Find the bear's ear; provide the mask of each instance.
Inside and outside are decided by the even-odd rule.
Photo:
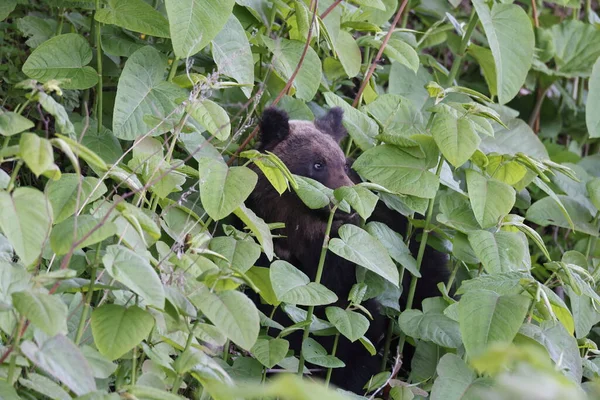
[[[318,129],[327,134],[333,137],[338,143],[347,136],[347,132],[342,123],[343,117],[343,110],[339,107],[334,107],[329,110],[327,114],[320,118],[315,121],[315,125]]]
[[[283,111],[274,107],[269,107],[264,110],[261,118],[260,125],[261,134],[260,138],[261,142],[261,147],[266,147],[273,143],[277,143],[285,139],[289,134],[290,129],[289,126],[289,117],[286,112]]]

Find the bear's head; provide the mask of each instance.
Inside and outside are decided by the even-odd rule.
[[[314,121],[290,120],[288,116],[284,111],[271,107],[264,111],[260,125],[261,133],[261,142],[258,149],[262,151],[267,150],[277,155],[286,165],[293,174],[307,177],[315,180],[332,189],[354,185],[349,176],[349,166],[342,150],[339,145],[340,141],[348,135],[342,124],[343,112],[339,107],[331,108],[326,115]]]

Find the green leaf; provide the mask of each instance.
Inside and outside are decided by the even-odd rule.
[[[494,57],[489,49],[475,45],[476,44],[471,43],[467,50],[468,54],[469,54],[475,58],[481,69],[491,95],[496,97],[497,93],[497,78]]]
[[[344,112],[343,125],[347,129],[350,136],[362,150],[367,150],[375,145],[375,137],[379,132],[377,124],[364,113],[351,106],[340,97],[331,92],[324,93],[327,104],[331,107],[341,107]]]
[[[171,37],[173,47],[176,57],[184,59],[191,57],[204,48],[219,32],[224,26],[232,12],[235,0],[166,0],[165,4],[169,20]]]
[[[269,260],[273,259],[274,254],[273,237],[267,224],[251,210],[247,208],[244,204],[241,204],[239,208],[234,211],[234,214],[250,229],[262,246],[265,254]]]
[[[339,256],[357,264],[373,272],[387,280],[393,285],[399,287],[399,276],[397,268],[389,257],[385,248],[379,241],[357,226],[345,224],[338,231],[340,238],[332,238],[329,243],[329,249]]]
[[[122,283],[144,299],[147,303],[160,309],[164,309],[165,295],[162,283],[157,273],[146,258],[123,246],[119,245],[112,245],[107,247],[106,252],[102,259],[104,265],[107,271],[113,278]]]
[[[424,198],[431,198],[436,195],[439,184],[439,178],[433,173],[428,170],[431,168],[426,158],[417,158],[397,147],[392,145],[380,145],[364,152],[354,163],[353,167],[361,176],[370,181],[378,184],[393,192],[417,196]]]
[[[129,57],[137,50],[144,46],[123,32],[123,30],[114,26],[103,26],[101,33],[102,48],[107,55],[111,55],[119,57]]]
[[[33,133],[23,133],[20,138],[19,151],[26,164],[33,173],[38,177],[53,166],[54,162],[54,156],[52,147],[50,141]]]
[[[326,368],[338,368],[345,367],[345,363],[336,357],[328,354],[325,348],[313,339],[312,338],[308,338],[303,341],[302,346],[302,353],[306,361],[312,364]]]
[[[35,99],[39,102],[43,109],[55,118],[55,124],[56,132],[68,135],[74,134],[74,127],[70,120],[68,115],[63,105],[60,104],[49,95],[43,92],[39,92],[35,95]]]
[[[105,183],[94,177],[82,177],[80,183],[80,177],[76,174],[63,174],[59,180],[55,181],[49,181],[46,187],[45,192],[52,206],[55,223],[60,223],[75,213],[77,207],[81,208],[86,200],[88,204],[98,199],[108,191]],[[81,189],[78,188],[81,183]]]
[[[469,357],[474,357],[486,350],[490,344],[497,342],[509,343],[513,340],[524,320],[531,300],[527,297],[522,295],[500,295],[489,290],[472,290],[465,293],[459,301],[459,325],[465,348]]]
[[[531,263],[527,240],[522,232],[512,232],[500,231],[493,233],[488,231],[478,230],[468,233],[468,239],[476,256],[480,259],[483,266],[487,273],[492,274],[514,271],[526,271],[530,269]]]
[[[543,198],[532,204],[526,213],[526,219],[539,225],[544,226],[553,225],[569,229],[571,225],[558,204],[554,199],[549,196]],[[593,217],[588,209],[576,201],[564,195],[558,195],[557,197],[564,206],[574,225],[575,230],[594,236],[599,236],[598,228],[591,223]]]
[[[19,382],[22,386],[41,394],[54,400],[71,400],[72,398],[61,386],[45,376],[34,373],[27,374],[27,379],[23,378],[19,378]]]
[[[38,190],[30,187],[19,187],[11,194],[5,191],[0,191],[0,228],[25,266],[31,266],[40,255],[51,228],[52,218],[52,208],[44,194]]]
[[[338,300],[337,296],[323,285],[310,281],[308,276],[288,262],[281,260],[277,260],[271,264],[270,271],[270,279],[273,290],[276,295],[278,300],[295,305],[314,306],[331,304]]]
[[[92,59],[92,51],[86,39],[75,32],[56,36],[44,42],[32,52],[23,65],[23,73],[32,78],[45,83],[51,80],[68,79],[60,86],[66,89],[86,89],[94,86],[98,81],[98,75],[94,68],[87,66]]]
[[[586,105],[586,123],[588,130],[589,138],[600,138],[600,114],[596,111],[600,109],[600,55],[594,64],[588,86],[588,95]]]
[[[352,35],[346,31],[340,30],[334,45],[338,58],[348,77],[351,78],[355,77],[360,71],[362,59],[360,49]]]
[[[416,265],[416,261],[412,255],[410,250],[404,242],[402,236],[394,231],[382,222],[368,222],[365,227],[366,231],[377,239],[387,250],[392,259],[404,267],[413,275],[417,277],[422,277]]]
[[[78,396],[80,396],[96,390],[96,384],[90,367],[87,361],[77,346],[68,338],[62,335],[57,335],[44,341],[41,347],[30,341],[26,341],[21,344],[21,352],[38,367],[61,382]]]
[[[95,16],[95,20],[102,23],[114,25],[136,32],[138,32],[154,36],[168,38],[169,36],[169,21],[149,4],[142,0],[107,0],[107,7],[97,10]]]
[[[28,119],[16,113],[12,112],[2,112],[0,115],[0,135],[5,136],[12,136],[16,134],[30,129],[34,127],[34,123]]]
[[[374,210],[379,199],[379,197],[363,186],[355,185],[357,186],[343,186],[333,191],[336,198],[340,202],[344,200],[348,202],[353,209],[365,220],[369,218]]]
[[[231,132],[231,126],[229,117],[226,111],[220,106],[212,101],[207,99],[203,99],[192,103],[187,108],[187,112],[211,134],[221,141],[225,141],[229,136]]]
[[[460,358],[454,354],[446,354],[441,358],[437,367],[437,371],[438,377],[435,381],[430,396],[431,400],[477,400],[481,398],[479,395],[481,390],[490,384],[489,380],[485,378],[477,378],[477,374]]]
[[[247,97],[250,97],[254,83],[254,62],[249,42],[244,28],[233,13],[231,13],[228,20],[218,34],[212,41],[212,55],[219,72],[234,79],[240,84],[245,85],[241,89]]]
[[[416,74],[419,67],[419,58],[417,53],[413,47],[401,40],[392,38],[388,42],[387,46],[385,47],[384,52],[390,59],[402,64],[406,66],[412,70]]]
[[[7,18],[10,14],[15,8],[17,4],[17,0],[6,0],[1,4],[0,5],[0,21],[2,21]]]
[[[116,234],[118,229],[112,221],[103,222],[88,214],[78,216],[72,216],[66,219],[54,227],[50,236],[50,244],[53,251],[58,255],[62,255],[67,254],[75,243],[81,241],[73,250],[80,249],[102,241]],[[98,226],[97,230],[91,231]]]
[[[425,340],[430,341],[440,346],[450,348],[457,348],[461,346],[462,341],[458,323],[441,313],[437,312],[430,312],[424,313],[419,310],[414,310],[410,309],[401,313],[398,321],[400,327],[404,333],[416,339]]]
[[[342,335],[352,342],[354,342],[365,335],[369,327],[369,320],[364,316],[354,311],[346,310],[336,307],[327,307],[325,311],[327,318],[336,328]]]
[[[153,47],[145,46],[132,54],[125,64],[118,83],[113,113],[113,133],[118,139],[133,140],[150,131],[152,127],[147,125],[144,121],[144,116],[151,115],[161,120],[174,111],[176,107],[176,99],[187,96],[186,92],[173,83],[164,81],[164,73],[167,67],[167,61],[165,56]],[[154,131],[154,135],[161,134],[166,127],[161,126]],[[134,0],[139,1],[145,4],[142,0]]]
[[[550,31],[554,39],[555,54],[554,58],[557,70],[560,75],[570,77],[577,76],[588,77],[593,69],[592,67],[600,55],[600,32],[592,24],[587,24],[582,21],[567,19],[561,23],[553,25]],[[593,95],[591,86],[589,93]]]
[[[248,197],[256,185],[258,178],[255,172],[246,167],[233,167],[229,168],[223,161],[217,161],[207,158],[201,158],[198,163],[200,178],[200,193],[202,204],[209,216],[215,220],[219,220],[227,216],[239,207]]]
[[[516,194],[514,189],[509,185],[494,179],[488,179],[477,171],[468,169],[466,173],[469,198],[475,217],[482,228],[488,228],[497,225],[501,219],[511,211],[516,199]]]
[[[533,60],[535,39],[530,19],[522,8],[514,4],[501,4],[495,3],[490,10],[487,4],[482,0],[475,0],[473,4],[480,19],[494,57],[499,103],[504,105],[517,95],[525,80]],[[519,46],[514,45],[519,42]]]
[[[297,41],[280,38],[276,41],[265,36],[261,37],[269,49],[274,55],[272,60],[275,71],[283,80],[288,81],[299,63],[304,47],[304,43]],[[293,86],[296,90],[296,97],[306,101],[312,100],[316,93],[319,87],[321,79],[321,62],[316,52],[309,45],[306,55],[294,80]]]
[[[90,119],[89,123],[89,127],[85,132],[81,140],[81,145],[86,147],[92,153],[96,154],[106,163],[113,164],[122,156],[123,152],[119,141],[110,130],[103,126],[101,128],[98,132],[97,120]],[[84,131],[85,124],[81,122],[74,124],[77,135],[77,137],[80,137]],[[89,159],[80,154],[80,155],[87,163]]]
[[[600,210],[600,178],[594,178],[587,182],[586,187],[588,194],[589,197],[591,201],[596,208],[596,209]]]
[[[252,240],[237,240],[231,237],[214,237],[210,242],[209,249],[224,256],[229,262],[215,258],[215,263],[222,268],[227,267],[243,273],[247,272],[254,264],[260,256],[261,251],[259,246]]]
[[[277,338],[275,339],[258,339],[256,343],[250,351],[259,362],[268,368],[272,368],[286,357],[289,347],[289,343],[286,339]]]
[[[91,315],[91,324],[94,341],[100,353],[112,360],[119,358],[139,344],[148,337],[154,325],[154,319],[150,313],[136,306],[126,307],[115,304],[105,304],[95,309]]]
[[[198,284],[195,291],[187,298],[218,328],[221,333],[242,348],[249,351],[253,347],[257,340],[260,326],[260,321],[258,311],[255,305],[247,296],[240,292],[235,290],[221,292],[217,294],[213,293],[203,284]]]
[[[297,183],[297,187],[293,189],[303,203],[310,209],[320,209],[329,205],[331,200],[330,195],[333,191],[317,181],[307,177],[296,175],[293,176]]]
[[[31,321],[33,325],[40,329],[50,336],[61,334],[67,334],[67,307],[60,297],[37,292],[27,291],[12,293],[12,299],[15,309],[23,316]]]
[[[439,148],[446,159],[454,166],[458,168],[464,164],[473,154],[478,147],[480,142],[480,137],[475,131],[472,123],[467,117],[458,117],[449,112],[438,112],[435,115],[431,128],[431,133]]]
[[[549,159],[548,153],[545,147],[539,138],[533,131],[526,122],[521,119],[516,118],[506,121],[507,129],[498,125],[495,129],[494,137],[484,136],[480,145],[480,150],[487,154],[492,153],[496,153],[506,155],[514,155],[518,153],[523,153],[540,160]]]

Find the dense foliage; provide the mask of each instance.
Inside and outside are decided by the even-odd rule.
[[[600,397],[600,294],[599,207],[600,203],[600,18],[594,11],[597,1],[557,0],[546,1],[368,0],[2,0],[0,4],[0,136],[0,399],[84,399],[269,398],[322,399],[363,398],[296,377],[306,361],[326,369],[344,367],[333,350],[321,347],[313,335],[341,335],[377,351],[363,335],[370,324],[362,302],[375,296],[384,306],[391,325],[383,344],[387,362],[365,387],[365,398],[420,399],[583,399]],[[266,224],[244,205],[258,178],[249,163],[256,165],[278,191],[294,190],[310,208],[354,209],[367,223],[345,228],[323,247],[360,265],[349,308],[328,307],[326,321],[311,316],[313,307],[331,305],[336,297],[328,288],[273,255],[278,226]],[[342,107],[350,138],[342,145],[366,183],[332,191],[308,179],[292,175],[276,156],[252,150],[261,111],[273,103],[295,118],[311,120],[333,105]],[[400,277],[410,273],[417,285],[425,244],[450,253],[451,279],[417,310],[399,308]],[[397,232],[368,220],[378,200],[410,218],[408,232]],[[257,291],[265,302],[283,308],[297,324],[284,327],[258,311],[246,291]],[[297,329],[309,332],[301,355],[291,353],[286,336]],[[400,355],[410,344],[417,347],[410,365],[402,365]],[[421,242],[419,254],[409,254],[408,241]],[[274,265],[256,265],[262,252]]]

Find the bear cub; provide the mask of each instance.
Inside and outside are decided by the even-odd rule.
[[[274,108],[267,108],[264,112],[260,124],[261,136],[257,149],[262,152],[269,151],[278,156],[293,174],[311,178],[332,189],[352,185],[360,179],[353,171],[339,144],[348,134],[342,123],[343,111],[336,107],[329,110],[327,114],[313,122],[290,119],[284,111]],[[287,261],[308,275],[311,280],[315,278],[329,213],[329,209],[317,210],[309,209],[294,192],[288,191],[281,195],[274,189],[264,175],[259,172],[259,179],[255,189],[248,200],[248,206],[267,223],[282,222],[286,225],[279,233],[284,237],[274,240],[275,252],[280,259]],[[336,354],[347,367],[334,369],[331,380],[334,385],[358,393],[364,393],[363,386],[372,375],[380,372],[381,354],[371,356],[359,341],[352,343],[341,335]],[[321,283],[337,294],[338,300],[334,305],[343,308],[347,307],[349,291],[356,282],[356,265],[328,251],[326,258]],[[422,269],[423,277],[417,286],[416,307],[422,298],[439,295],[434,285],[448,276],[443,273],[445,262],[439,254],[430,255],[432,249],[427,248]],[[365,336],[379,349],[385,331],[386,319],[381,314],[376,300],[371,299],[362,303],[374,317]],[[406,226],[406,218],[392,211],[379,201],[376,211],[371,219],[386,223],[394,230]],[[336,237],[339,227],[346,223],[356,224],[360,222],[358,215],[339,212],[335,215],[330,237]],[[300,352],[302,335],[300,330],[286,337],[297,356]],[[274,315],[275,320],[287,327],[293,322],[279,308]],[[315,338],[329,353],[333,346],[333,336]],[[315,316],[325,319],[324,307],[315,307]],[[255,295],[255,301],[268,316],[270,307],[262,306]],[[405,296],[409,279],[403,282]],[[426,275],[428,267],[433,270],[431,276]],[[404,230],[397,232],[404,234]]]

